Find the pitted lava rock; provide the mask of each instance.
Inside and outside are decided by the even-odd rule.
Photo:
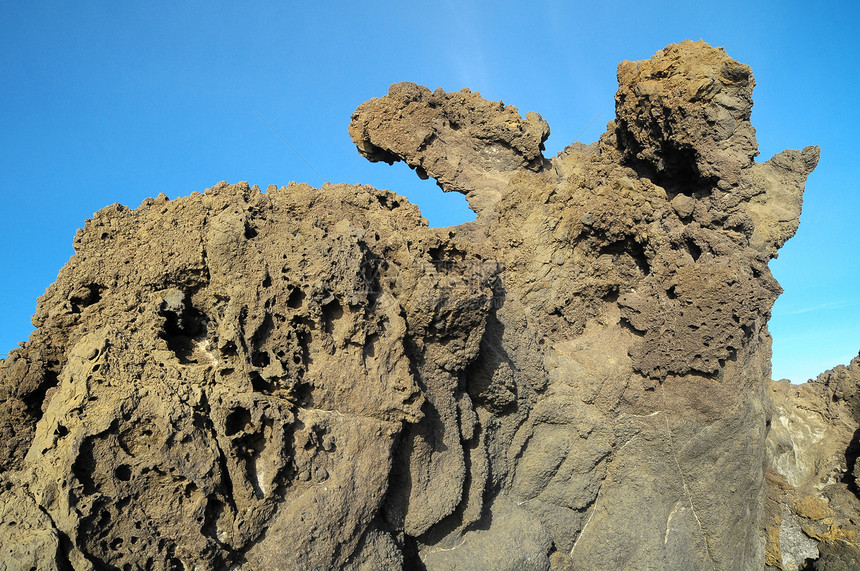
[[[447,190],[465,193],[478,219],[454,228],[430,228],[416,207],[395,193],[351,185],[256,187],[223,184],[171,201],[162,194],[133,210],[116,204],[97,213],[75,237],[75,254],[39,302],[31,339],[0,364],[0,436],[7,453],[0,461],[0,543],[7,568],[72,569],[762,569],[768,544],[766,460],[771,345],[766,323],[779,290],[767,263],[797,228],[805,179],[818,162],[818,148],[786,151],[760,164],[750,114],[753,79],[749,68],[702,42],[681,42],[645,61],[620,64],[615,118],[597,144],[573,144],[550,160],[541,153],[550,128],[542,118],[464,90],[455,94],[402,83],[356,109],[349,131],[360,153],[372,161],[403,161]]]

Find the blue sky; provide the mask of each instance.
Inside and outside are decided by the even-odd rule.
[[[419,205],[432,225],[445,226],[472,218],[461,195],[441,193],[432,181],[421,181],[404,165],[371,164],[358,155],[346,132],[351,112],[364,100],[385,94],[390,83],[406,80],[451,91],[467,86],[486,97],[542,114],[552,128],[546,155],[551,156],[575,140],[594,142],[613,116],[616,65],[623,59],[644,59],[671,42],[702,38],[752,67],[757,81],[753,116],[763,160],[786,148],[822,145],[821,163],[809,180],[800,231],[770,266],[786,291],[773,309],[774,377],[803,381],[832,366],[846,363],[860,351],[860,231],[860,162],[856,160],[859,4],[848,2],[541,2],[169,2],[0,2],[4,32],[0,37],[0,171],[4,194],[0,207],[0,248],[4,253],[0,282],[0,355],[28,337],[36,301],[72,253],[73,233],[97,210],[115,201],[133,207],[163,191],[173,199],[222,181],[283,185],[291,181],[364,183],[397,191]],[[267,121],[303,156],[312,169],[266,125]]]

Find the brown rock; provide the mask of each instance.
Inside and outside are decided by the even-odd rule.
[[[423,179],[433,177],[444,191],[457,191],[465,194],[472,209],[478,212],[491,208],[507,185],[512,175],[521,169],[538,170],[544,166],[543,144],[550,134],[549,126],[538,113],[528,112],[524,121],[515,106],[485,100],[466,89],[458,93],[447,93],[438,88],[434,93],[425,87],[403,82],[391,86],[387,95],[362,104],[353,115],[349,131],[360,153],[372,162],[383,161],[388,163],[403,160]]]
[[[748,68],[702,42],[683,42],[644,62],[620,65],[616,120],[596,145],[572,145],[550,161],[540,154],[549,129],[541,118],[467,92],[446,93],[403,83],[357,109],[349,130],[360,152],[371,160],[404,161],[448,190],[465,192],[479,219],[454,229],[429,229],[416,208],[395,194],[362,186],[296,184],[267,190],[225,183],[171,202],[162,195],[133,210],[115,204],[101,211],[77,234],[75,254],[39,302],[32,339],[0,365],[0,429],[7,447],[0,497],[15,509],[0,522],[0,544],[22,546],[14,555],[43,568],[352,569],[699,569],[761,569],[806,539],[803,516],[766,511],[765,450],[770,348],[766,322],[779,289],[766,264],[797,228],[804,179],[817,162],[817,148],[786,152],[759,166],[749,115],[753,80]],[[801,462],[788,465],[784,492],[818,473]],[[844,528],[809,531],[837,542],[852,535]],[[844,399],[853,399],[850,384],[834,381]],[[801,501],[802,513],[821,513]]]
[[[702,180],[726,189],[738,184],[743,170],[752,166],[754,157],[758,154],[755,131],[749,121],[752,107],[752,91],[755,84],[750,67],[734,61],[721,49],[714,49],[701,42],[684,41],[661,50],[649,60],[637,62],[623,62],[618,69],[619,90],[616,95],[618,136],[624,147],[626,155],[649,168],[668,184],[683,186]]]

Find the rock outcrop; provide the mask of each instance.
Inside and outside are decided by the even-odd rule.
[[[465,87],[460,93],[446,93],[441,88],[432,93],[425,87],[406,82],[392,85],[385,98],[371,100],[360,106],[353,116],[349,131],[361,155],[372,162],[383,161],[390,164],[403,160],[424,180],[432,176],[443,190],[461,192],[465,194],[471,208],[479,214],[488,209],[500,198],[513,175],[523,169],[538,171],[548,162],[543,158],[544,142],[551,133],[548,124],[537,113],[529,112],[523,121],[516,107],[485,100]]]
[[[294,184],[266,189],[225,183],[169,202],[162,194],[133,210],[117,205],[104,208],[77,234],[74,255],[38,304],[33,336],[0,365],[0,439],[7,452],[0,460],[0,557],[10,569],[563,569],[762,569],[772,522],[767,518],[766,445],[769,413],[770,339],[766,324],[779,290],[767,263],[797,228],[805,178],[818,162],[818,148],[786,151],[760,164],[750,117],[754,81],[749,68],[702,42],[681,42],[644,61],[620,65],[615,119],[597,144],[573,144],[551,160],[540,153],[550,129],[542,118],[467,92],[445,93],[403,83],[357,109],[349,129],[360,152],[372,161],[404,161],[445,190],[465,193],[478,218],[458,227],[433,229],[402,196],[364,186]]]
[[[767,442],[770,469],[767,476],[770,484],[767,508],[767,563],[770,568],[788,571],[803,569],[851,571],[860,567],[860,490],[858,486],[860,446],[860,355],[847,366],[839,366],[802,385],[793,385],[786,381],[772,383],[770,389],[773,408],[771,426]]]

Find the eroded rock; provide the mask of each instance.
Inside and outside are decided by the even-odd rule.
[[[769,387],[773,409],[767,444],[769,466],[768,533],[768,566],[786,571],[792,569],[855,570],[860,562],[860,532],[858,516],[860,512],[860,491],[857,480],[860,470],[856,461],[860,452],[860,355],[847,366],[839,366],[802,385],[792,385],[787,381],[774,382]]]
[[[490,209],[499,198],[513,175],[523,169],[538,170],[544,166],[543,144],[550,134],[549,125],[537,113],[529,112],[523,120],[516,107],[482,99],[479,94],[466,89],[458,93],[447,93],[440,89],[432,92],[425,87],[403,82],[391,86],[387,95],[362,104],[353,115],[349,131],[360,153],[372,162],[383,161],[391,164],[396,161],[405,161],[423,180],[432,176],[443,190],[464,192],[472,210],[479,212]]]
[[[702,42],[682,42],[645,61],[620,65],[617,118],[594,145],[574,144],[549,161],[540,152],[550,129],[541,118],[467,92],[446,93],[404,83],[358,108],[349,129],[360,153],[374,161],[402,160],[444,188],[465,193],[479,218],[461,227],[433,230],[405,198],[364,186],[295,184],[267,189],[225,183],[171,202],[162,195],[133,210],[117,205],[101,210],[75,238],[76,253],[39,303],[32,339],[0,365],[0,426],[8,454],[3,461],[3,501],[20,505],[11,529],[4,514],[0,538],[36,552],[45,568],[260,569],[635,569],[662,568],[761,569],[766,558],[765,472],[770,344],[766,323],[779,289],[766,264],[797,228],[804,180],[817,162],[818,148],[787,151],[760,165],[749,115],[753,82],[749,68]]]

